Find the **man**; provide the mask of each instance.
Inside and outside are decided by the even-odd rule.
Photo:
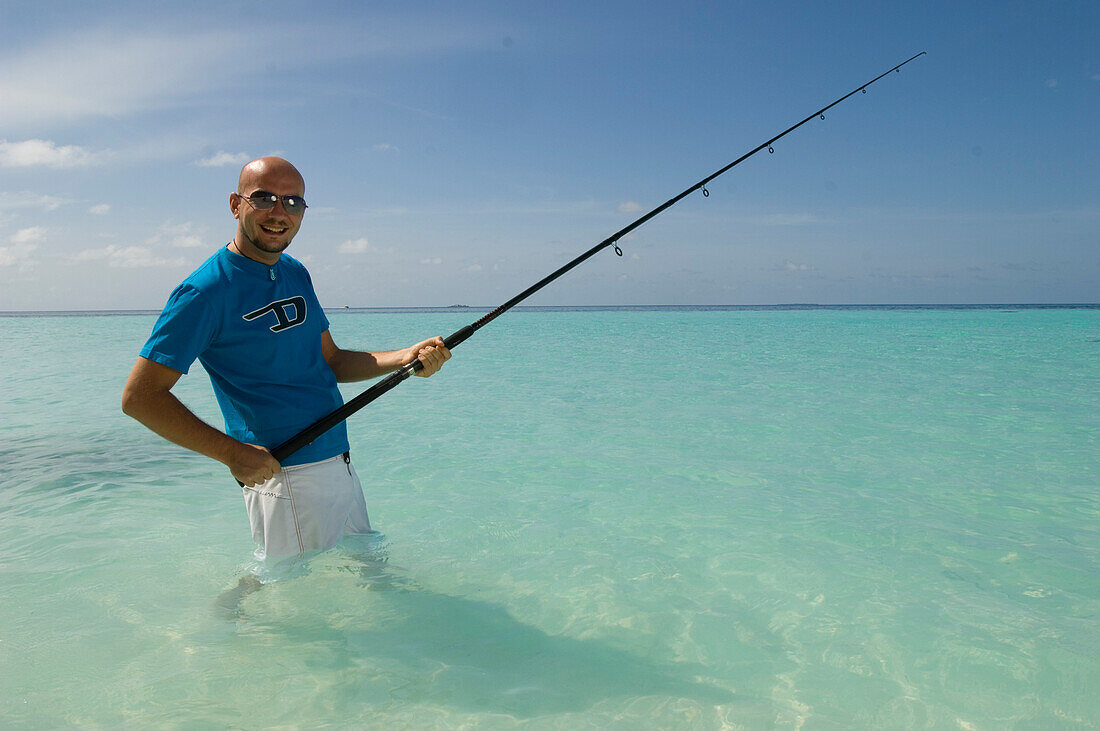
[[[275,558],[330,548],[346,533],[367,533],[370,527],[361,486],[350,461],[346,427],[341,423],[280,463],[267,451],[343,404],[336,383],[369,379],[389,373],[419,358],[424,366],[416,375],[426,377],[435,373],[451,355],[439,336],[401,350],[377,353],[343,350],[335,344],[305,267],[284,252],[298,231],[306,208],[303,177],[286,159],[265,156],[246,165],[241,171],[237,191],[229,196],[230,209],[238,223],[234,239],[202,265],[174,290],[129,376],[123,392],[123,411],[170,441],[224,463],[242,485],[254,539],[264,548],[261,557]],[[199,419],[170,392],[197,357],[208,373],[226,423],[225,434]]]

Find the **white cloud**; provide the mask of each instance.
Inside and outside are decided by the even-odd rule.
[[[111,254],[119,248],[113,245],[100,249],[89,249],[78,252],[71,258],[76,261],[92,261],[110,258]]]
[[[33,252],[37,249],[37,245],[33,244],[18,244],[8,247],[0,247],[0,267],[16,267],[22,270],[26,270],[34,267],[36,263],[32,257]]]
[[[172,246],[180,248],[196,248],[204,246],[204,242],[200,237],[193,235],[181,235],[173,238],[171,242]]]
[[[342,254],[392,254],[398,250],[392,246],[376,246],[366,240],[366,236],[360,236],[359,239],[350,239],[342,243],[336,250]]]
[[[94,215],[105,215],[109,213],[111,206],[108,204],[99,204],[89,208],[88,212]]]
[[[442,257],[431,257],[429,258],[421,259],[420,263],[424,265],[438,265],[442,264]]]
[[[340,244],[338,248],[339,253],[344,254],[362,254],[366,253],[371,249],[367,239],[364,237],[354,240],[347,240]]]
[[[634,201],[625,201],[618,206],[618,213],[633,213],[641,211],[642,209],[641,205]]]
[[[371,245],[366,237],[361,237],[354,240],[348,240],[341,243],[338,248],[339,254],[365,254],[394,253],[393,247],[378,247]]]
[[[814,267],[804,263],[796,263],[786,259],[782,264],[778,264],[773,267],[773,271],[795,272],[808,271],[815,271]]]
[[[81,147],[73,145],[59,146],[51,140],[31,139],[20,142],[10,142],[0,139],[0,167],[35,167],[42,166],[60,169],[77,167],[91,164],[97,156]]]
[[[201,236],[193,231],[193,225],[189,222],[178,224],[167,223],[160,226],[156,233],[147,241],[150,245],[161,246],[170,246],[180,248],[197,248],[207,245]]]
[[[1058,79],[1051,78],[1046,81],[1046,86],[1052,89],[1058,87],[1059,83]]]
[[[45,237],[45,229],[39,226],[35,226],[19,230],[10,237],[10,241],[15,244],[24,244],[36,241],[42,241]]]
[[[97,30],[86,30],[50,38],[22,54],[4,54],[0,59],[0,98],[6,99],[0,114],[0,126],[30,125],[56,121],[73,121],[89,117],[119,117],[145,110],[164,108],[181,98],[209,88],[216,83],[228,84],[233,75],[225,73],[226,62],[242,52],[242,40],[229,33],[106,32]]]
[[[37,208],[47,211],[55,210],[69,201],[53,196],[36,194],[28,192],[16,193],[0,192],[0,210],[11,210],[29,208]]]
[[[29,48],[7,43],[0,53],[0,128],[32,127],[48,123],[70,123],[91,117],[114,118],[208,102],[212,95],[272,78],[269,69],[303,65],[287,59],[308,59],[311,64],[359,58],[384,57],[399,58],[471,48],[484,48],[500,37],[500,29],[442,21],[433,18],[396,16],[371,22],[369,30],[348,26],[293,24],[285,28],[268,26],[245,32],[229,30],[195,30],[134,25],[119,31],[117,24],[50,35]]]
[[[183,258],[168,259],[155,256],[149,248],[136,246],[124,247],[110,245],[104,248],[85,250],[77,253],[72,259],[79,262],[98,261],[106,261],[109,267],[132,268],[142,268],[180,266],[186,262]]]
[[[398,147],[394,145],[387,143],[380,143],[372,146],[372,150],[376,151],[387,152],[398,152],[400,151]]]
[[[193,163],[197,166],[206,167],[242,166],[251,161],[251,157],[246,153],[232,153],[220,151],[215,154],[207,158],[201,159]]]

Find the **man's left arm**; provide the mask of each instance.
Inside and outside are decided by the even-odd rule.
[[[419,358],[425,367],[414,375],[425,377],[431,376],[441,368],[444,362],[450,358],[450,352],[445,346],[442,338],[437,336],[400,350],[373,352],[346,350],[339,348],[332,339],[330,332],[326,329],[321,336],[323,357],[336,376],[338,382],[353,382],[375,378],[395,371]]]

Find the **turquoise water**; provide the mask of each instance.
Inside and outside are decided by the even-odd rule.
[[[250,566],[252,546],[239,488],[221,466],[163,442],[118,411],[120,388],[154,317],[0,317],[0,725],[40,728],[81,727],[336,725],[399,728],[912,728],[1093,727],[1100,718],[1100,309],[1007,310],[557,311],[508,313],[463,345],[437,378],[411,380],[351,418],[350,439],[378,536],[317,556],[296,576],[249,593],[233,591]],[[396,347],[424,334],[449,334],[481,313],[435,311],[333,314],[333,335],[343,347]],[[220,424],[206,378],[197,367],[176,389],[198,414]]]

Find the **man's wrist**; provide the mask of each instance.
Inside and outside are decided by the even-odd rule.
[[[242,442],[222,433],[215,447],[211,456],[228,467],[240,462],[243,451],[247,446]]]

